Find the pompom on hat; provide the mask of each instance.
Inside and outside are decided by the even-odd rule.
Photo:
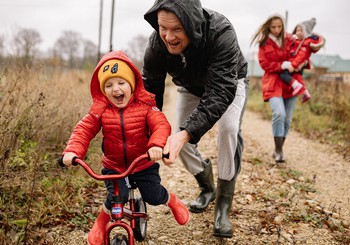
[[[103,93],[104,94],[105,94],[104,87],[106,81],[110,78],[115,77],[119,77],[125,80],[130,84],[132,92],[134,92],[135,88],[135,75],[134,73],[127,63],[121,60],[116,59],[112,59],[107,61],[100,67],[98,74],[98,79],[100,84],[100,88]]]
[[[314,27],[316,24],[316,19],[314,18],[309,19],[311,20],[304,21],[299,24],[301,26],[303,30],[304,38],[310,37],[312,35]]]

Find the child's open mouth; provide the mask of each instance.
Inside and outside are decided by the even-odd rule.
[[[124,98],[124,95],[116,95],[118,96],[114,96],[114,97],[118,102],[122,102]]]

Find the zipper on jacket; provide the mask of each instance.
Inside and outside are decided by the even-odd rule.
[[[183,64],[183,68],[186,68],[187,67],[187,63],[185,55],[182,53],[180,53],[182,64]]]
[[[125,168],[129,167],[128,166],[127,159],[127,150],[126,141],[125,132],[124,123],[123,114],[123,110],[120,110],[120,121],[122,134],[123,144],[124,160]]]

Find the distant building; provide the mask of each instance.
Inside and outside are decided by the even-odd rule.
[[[328,69],[334,65],[337,61],[342,60],[342,59],[340,56],[336,55],[326,55],[312,54],[310,60],[311,58],[311,61],[312,65],[318,68],[323,68]]]
[[[311,56],[311,61],[313,72],[313,74],[318,73],[319,75],[318,80],[323,81],[336,81],[340,82],[349,83],[350,85],[350,60],[344,60],[337,55],[333,56],[329,55],[318,55],[316,54]]]

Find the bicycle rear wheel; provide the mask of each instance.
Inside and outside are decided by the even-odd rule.
[[[147,218],[137,218],[136,221],[136,226],[133,230],[135,239],[138,241],[142,241],[146,238],[147,232]],[[137,197],[135,200],[135,211],[138,212],[142,212],[147,213],[146,203],[145,203],[141,197]]]

